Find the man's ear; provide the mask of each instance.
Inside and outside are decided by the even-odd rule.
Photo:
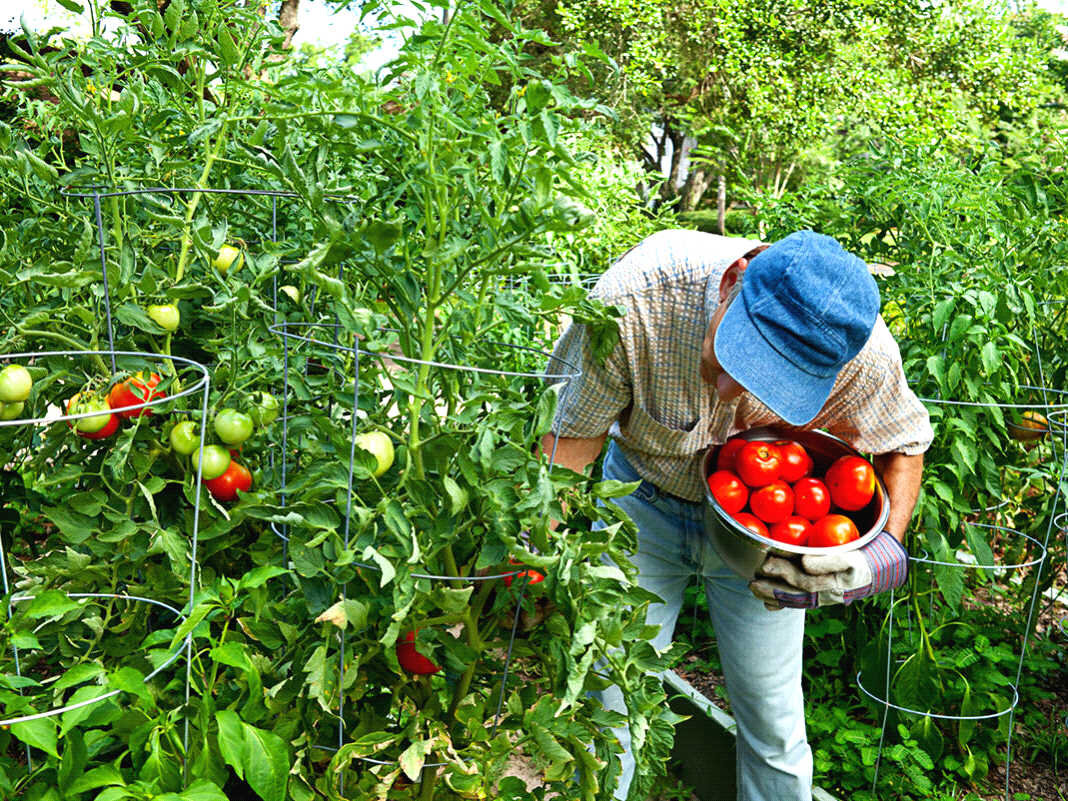
[[[722,303],[726,300],[731,290],[734,286],[741,278],[748,265],[748,260],[744,257],[737,259],[737,260],[727,267],[721,278],[719,290],[719,302]]]

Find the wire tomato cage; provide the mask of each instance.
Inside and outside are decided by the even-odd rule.
[[[118,433],[114,427],[108,438],[81,439],[88,451],[81,456],[87,465],[97,451],[112,444],[112,437],[130,437],[155,412],[169,412],[180,399],[199,397],[199,417],[203,428],[210,389],[210,376],[206,368],[191,359],[137,351],[96,350],[92,351],[39,351],[2,355],[0,362],[25,365],[31,374],[45,372],[31,390],[19,417],[0,421],[0,435],[25,427],[70,429],[73,438],[79,421],[109,415],[108,427],[123,413],[128,413],[135,429]],[[0,572],[5,596],[9,598],[7,614],[10,627],[15,620],[16,608],[23,607],[27,618],[37,622],[32,633],[13,633],[10,644],[15,674],[2,680],[18,694],[5,700],[9,712],[0,719],[0,725],[8,728],[64,715],[64,725],[73,724],[71,714],[131,691],[128,684],[109,690],[93,686],[78,688],[69,698],[57,701],[60,691],[30,696],[23,691],[34,688],[46,691],[50,684],[67,689],[83,684],[86,679],[73,680],[79,665],[96,665],[85,654],[61,676],[38,681],[23,674],[24,656],[42,647],[37,638],[50,623],[59,627],[54,636],[70,636],[70,629],[79,623],[87,609],[106,608],[105,622],[118,603],[165,612],[176,627],[183,623],[193,604],[196,588],[202,478],[199,463],[191,482],[194,495],[188,574],[189,593],[185,603],[123,591],[93,592],[48,589],[24,571],[23,583],[28,590],[12,595],[15,573],[4,536],[0,536]],[[84,385],[78,371],[70,369],[73,362],[89,362],[95,372],[108,371],[107,359],[113,367],[109,384],[121,366],[127,372],[166,363],[170,368],[170,377],[143,394],[140,403],[81,411],[46,399],[45,393],[56,393]],[[160,644],[154,640],[137,659],[148,659],[152,667],[141,682],[147,683],[174,664],[184,650],[186,655],[185,704],[189,705],[191,681],[192,633],[165,648],[151,647]],[[46,450],[43,456],[32,444],[15,449],[14,461],[41,460],[32,469],[53,471],[57,450]],[[27,768],[32,770],[32,752],[26,744]],[[62,579],[67,584],[81,580],[77,574]],[[92,666],[80,672],[98,679]],[[34,701],[47,703],[48,709],[34,709]],[[46,446],[62,448],[62,443],[50,440]],[[188,719],[185,720],[185,743],[188,747]]]
[[[1061,489],[1068,471],[1068,429],[1065,418],[1068,413],[1068,391],[1026,386],[1019,388],[1038,400],[1025,403],[988,403],[926,398],[919,399],[929,406],[975,410],[992,410],[1002,419],[1006,413],[1039,412],[1047,419],[1045,430],[1036,433],[1034,440],[1047,439],[1054,461],[1049,470],[1049,482],[1055,489],[1044,536],[1040,539],[1008,526],[967,520],[960,524],[967,530],[965,538],[968,543],[978,542],[969,535],[991,533],[1008,545],[1003,550],[1026,554],[1017,561],[999,563],[994,553],[956,552],[953,560],[933,558],[925,550],[922,556],[910,556],[910,566],[946,576],[961,571],[999,577],[1017,571],[1033,571],[1034,583],[1020,635],[1019,651],[1014,678],[1008,688],[1012,694],[986,710],[979,708],[970,691],[965,673],[968,667],[983,657],[957,651],[957,660],[940,660],[932,656],[928,631],[921,632],[922,641],[917,642],[912,630],[912,608],[906,602],[909,623],[906,647],[920,647],[940,676],[959,677],[967,688],[957,710],[922,709],[895,701],[895,679],[906,675],[917,655],[901,656],[897,649],[895,607],[904,601],[896,590],[889,593],[889,608],[885,622],[885,663],[882,676],[865,678],[863,669],[856,674],[857,685],[863,695],[883,707],[881,730],[872,785],[873,792],[877,789],[888,719],[891,712],[912,715],[921,720],[955,723],[961,730],[960,737],[966,742],[976,724],[1007,718],[1007,732],[1005,771],[1005,799],[1009,800],[1012,753],[1013,717],[1020,700],[1019,689],[1029,638],[1039,611],[1039,590],[1042,571],[1046,565],[1050,541],[1055,530],[1064,530],[1056,521],[1065,519],[1065,513],[1058,514],[1058,507],[1063,501]],[[969,510],[970,516],[990,519],[1002,515],[1009,499],[1002,498],[991,504],[982,504]],[[933,611],[934,592],[929,600]]]
[[[381,487],[358,455],[357,437],[367,429],[388,435],[399,448],[405,441],[388,427],[374,426],[365,407],[399,390],[410,391],[405,369],[440,376],[443,385],[456,390],[464,377],[476,387],[481,379],[509,380],[563,389],[582,372],[556,356],[529,346],[506,343],[487,343],[501,352],[534,358],[550,366],[540,371],[458,364],[407,357],[399,348],[372,350],[366,338],[335,323],[280,323],[269,327],[284,343],[281,420],[283,424],[281,504],[284,509],[293,490],[291,459],[300,470],[300,448],[290,448],[294,422],[307,421],[306,409],[293,408],[303,403],[321,409],[326,395],[331,425],[347,445],[347,454],[336,448],[335,455],[347,460],[343,477],[330,479],[339,485],[340,500],[330,501],[344,507],[341,529],[342,545],[347,553],[353,547],[357,480]],[[409,576],[421,582],[481,586],[487,582],[510,581],[526,573],[524,566],[507,572],[490,571],[469,575],[413,568]],[[503,660],[492,730],[495,734],[500,723],[527,582],[518,582],[518,596]],[[337,753],[346,747],[346,720],[345,693],[341,688],[346,668],[347,629],[341,627],[336,636],[338,651],[338,685],[336,746],[319,744],[314,747]],[[381,575],[382,587],[388,582],[393,568],[387,559],[376,551],[373,542],[351,558],[351,567]],[[332,376],[338,387],[351,383],[351,394],[344,401],[321,386],[307,386],[307,362],[316,359],[319,376]],[[468,410],[444,407],[435,409],[436,414],[462,416],[466,425],[476,416]],[[277,536],[289,545],[294,534],[291,525],[272,526]],[[359,754],[354,758],[371,765],[394,766],[399,763]],[[341,581],[341,604],[348,598],[348,583]],[[449,763],[428,761],[422,768],[439,768]],[[555,445],[547,456],[549,469],[555,461]],[[305,358],[304,369],[294,369],[294,363]],[[365,367],[371,363],[378,368],[370,373]],[[351,345],[339,341],[352,335]],[[393,405],[389,408],[398,415],[401,410]],[[395,333],[387,330],[375,333],[387,335]],[[339,770],[343,790],[344,775]],[[361,406],[362,398],[371,402]]]

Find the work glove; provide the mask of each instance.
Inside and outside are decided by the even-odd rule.
[[[844,604],[901,586],[907,577],[908,553],[902,544],[887,531],[883,531],[866,545],[851,551],[824,555],[812,554],[802,556],[799,563],[770,553],[748,586],[770,611],[785,608],[811,608],[837,603]]]

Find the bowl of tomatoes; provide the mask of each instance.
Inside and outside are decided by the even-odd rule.
[[[742,432],[721,445],[710,447],[702,460],[702,477],[705,488],[704,527],[717,551],[726,564],[741,577],[751,580],[769,552],[786,558],[862,548],[882,531],[889,513],[888,493],[873,465],[848,443],[823,431],[761,427]]]

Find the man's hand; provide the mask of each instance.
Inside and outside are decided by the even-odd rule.
[[[770,611],[785,608],[809,608],[837,603],[848,604],[855,600],[901,586],[907,577],[908,555],[903,545],[888,532],[884,531],[862,548],[848,552],[824,555],[813,554],[803,556],[799,564],[782,557],[768,556],[749,587]]]

